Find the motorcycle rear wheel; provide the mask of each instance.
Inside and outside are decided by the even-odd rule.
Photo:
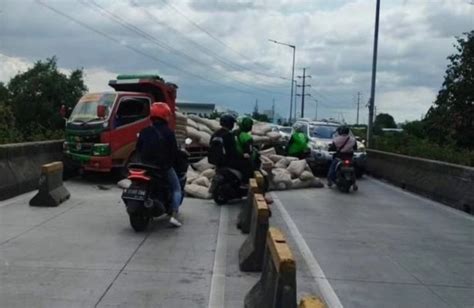
[[[227,203],[229,199],[222,191],[220,188],[222,187],[216,187],[212,194],[214,201],[218,206],[223,205]]]
[[[132,228],[133,228],[135,232],[142,232],[146,230],[148,226],[150,219],[150,218],[146,216],[141,214],[134,213],[129,215],[130,220],[130,224]]]

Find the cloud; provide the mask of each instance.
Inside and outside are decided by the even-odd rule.
[[[91,90],[108,89],[107,81],[118,73],[157,73],[179,85],[178,99],[204,102],[209,101],[245,112],[251,112],[256,98],[263,109],[269,109],[275,97],[277,112],[287,116],[289,101],[289,83],[279,77],[290,78],[292,52],[290,48],[268,42],[269,38],[296,45],[296,73],[300,76],[302,67],[307,67],[312,76],[310,93],[321,101],[319,115],[336,117],[342,112],[347,120],[355,119],[354,93],[362,92],[367,100],[370,87],[372,56],[374,13],[374,1],[358,0],[198,0],[152,1],[148,0],[113,1],[109,0],[41,1],[71,17],[64,17],[33,1],[7,1],[2,2],[0,22],[0,54],[10,57],[0,69],[0,78],[4,79],[28,63],[56,55],[63,69],[85,68],[86,82]],[[398,114],[397,119],[418,117],[421,112],[428,109],[441,83],[447,63],[446,57],[454,52],[454,36],[474,28],[474,7],[463,0],[382,0],[376,98],[391,102],[404,99],[407,94],[417,110],[398,112],[395,105],[385,107]],[[310,104],[308,110],[311,114],[314,107]]]

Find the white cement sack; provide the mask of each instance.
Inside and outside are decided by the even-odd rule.
[[[281,137],[280,133],[276,132],[274,132],[270,131],[265,135],[269,137],[271,141],[278,141]]]
[[[214,132],[218,130],[220,127],[219,122],[215,120],[206,119],[195,115],[189,115],[188,118],[193,120],[197,123],[199,123],[207,126],[210,130]]]
[[[300,180],[303,181],[308,181],[314,179],[315,177],[312,172],[308,171],[304,170],[306,171],[303,171],[299,177]]]
[[[305,169],[306,163],[307,165],[306,160],[295,160],[297,161],[292,161],[287,168],[287,169],[291,175],[292,178],[299,178]]]
[[[284,158],[284,156],[275,154],[268,155],[269,158],[275,163],[276,163],[280,160]]]
[[[306,181],[303,181],[299,179],[294,179],[292,180],[291,189],[295,189],[310,188],[310,187],[314,188],[318,188],[325,187],[319,178],[314,178]]]
[[[266,136],[253,135],[253,140],[255,144],[261,144],[267,142],[271,141],[270,140],[270,138]]]
[[[270,171],[273,169],[274,165],[273,161],[272,161],[268,158],[266,156],[262,156],[260,157],[262,165],[261,167],[263,170]]]
[[[272,175],[271,178],[271,182],[273,182],[275,188],[279,190],[288,189],[291,185],[292,182],[290,173],[285,169],[281,168],[275,168],[271,171]]]
[[[210,134],[203,131],[199,131],[199,144],[203,146],[209,146],[211,136]]]
[[[275,164],[275,168],[282,168],[286,169],[289,166],[290,162],[287,157],[283,157],[282,159],[278,160]]]
[[[209,179],[210,180],[214,177],[215,173],[215,170],[213,169],[208,169],[206,170],[202,172],[201,172],[200,176],[203,176]]]
[[[263,156],[265,156],[276,155],[276,151],[274,147],[264,150],[260,151],[259,153]]]
[[[200,173],[208,169],[213,169],[214,167],[214,165],[210,164],[208,161],[207,156],[199,161],[193,164],[192,165],[193,168]]]
[[[189,118],[188,117],[187,124],[187,125],[194,128],[194,129],[198,129],[198,124],[193,120]]]
[[[187,180],[186,182],[189,183],[191,183],[199,177],[199,174],[190,166],[189,166],[186,174]]]
[[[262,124],[258,123],[254,125],[253,124],[252,133],[252,134],[257,135],[259,135],[263,136],[270,132],[272,128],[271,127],[269,124]]]
[[[185,186],[185,191],[187,195],[193,197],[203,199],[211,199],[212,196],[207,187],[202,186],[194,184],[190,184]]]
[[[187,118],[183,113],[179,112],[175,112],[177,122],[179,120],[183,120],[181,119],[187,120]]]
[[[203,176],[199,177],[191,183],[194,184],[202,186],[209,188],[210,186],[210,180],[206,177]]]
[[[200,135],[198,130],[190,126],[187,126],[187,133],[188,137],[192,139],[194,141],[199,142],[201,136]]]
[[[117,183],[117,186],[123,189],[125,189],[129,188],[131,184],[131,180],[130,180],[126,178],[127,179],[123,179]]]
[[[209,127],[203,124],[198,123],[198,127],[199,131],[205,132],[209,134],[210,135],[214,134],[213,133]]]

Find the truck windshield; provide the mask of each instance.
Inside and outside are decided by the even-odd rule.
[[[81,98],[75,107],[70,117],[69,122],[83,122],[92,121],[96,119],[99,120],[97,117],[97,108],[100,104],[106,106],[106,113],[105,120],[109,117],[112,107],[117,95],[113,93],[104,94],[98,93],[91,94],[87,94]]]

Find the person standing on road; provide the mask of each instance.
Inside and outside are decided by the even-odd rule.
[[[170,189],[171,197],[171,212],[169,220],[170,225],[174,227],[179,227],[183,224],[177,218],[178,211],[182,200],[182,193],[180,183],[178,177],[174,168],[179,151],[175,135],[168,125],[171,115],[171,110],[167,104],[160,102],[154,102],[150,109],[150,117],[153,123],[151,126],[145,128],[140,132],[136,147],[136,149],[142,162],[146,164],[154,165],[166,171],[167,178]]]
[[[290,138],[287,147],[287,155],[290,156],[296,157],[300,159],[304,158],[308,155],[310,151],[309,144],[309,138],[304,130],[304,126],[298,123],[294,125],[294,131]]]
[[[337,128],[337,134],[333,138],[333,142],[329,147],[329,151],[335,151],[327,176],[328,180],[327,184],[330,188],[336,179],[336,172],[337,158],[343,160],[352,160],[354,151],[357,150],[357,143],[355,138],[349,134],[350,130],[347,126],[344,125]]]

